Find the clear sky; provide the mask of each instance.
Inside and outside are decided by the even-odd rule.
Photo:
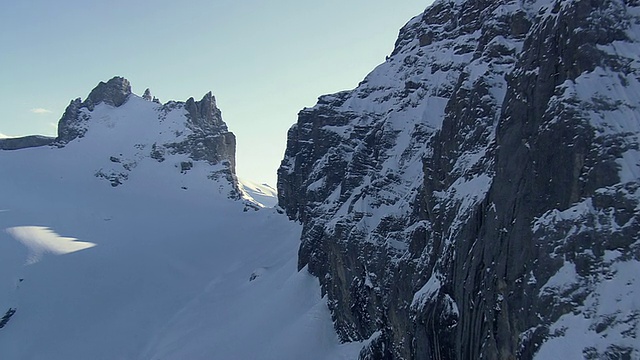
[[[15,136],[33,134],[55,135],[57,122],[71,99],[85,97],[98,83],[117,75],[130,79],[134,93],[141,95],[147,86],[162,102],[193,97],[198,100],[208,91],[213,91],[226,122],[238,140],[237,159],[239,176],[257,182],[266,182],[275,186],[277,168],[284,152],[287,129],[296,122],[299,109],[313,106],[320,95],[353,88],[391,52],[399,30],[410,18],[421,13],[432,1],[362,0],[273,0],[269,1],[241,0],[144,1],[19,0],[0,3],[0,134]]]

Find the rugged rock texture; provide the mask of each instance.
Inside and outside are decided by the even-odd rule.
[[[301,111],[297,124],[289,131],[287,149],[278,174],[279,203],[291,218],[304,223],[299,264],[318,277],[329,302],[338,334],[343,341],[371,339],[361,353],[361,359],[523,359],[556,357],[561,349],[566,356],[599,359],[640,357],[640,305],[631,299],[640,294],[640,106],[640,2],[616,0],[536,1],[468,1],[438,1],[402,29],[392,55],[354,90],[321,97],[315,107]]]
[[[213,164],[228,161],[232,171],[235,175],[235,157],[236,139],[233,133],[228,131],[226,123],[222,120],[221,111],[217,108],[215,99],[210,91],[199,102],[190,97],[183,106],[187,112],[187,126],[192,132],[184,142],[169,145],[175,150],[189,153],[191,158],[195,160],[205,160]]]
[[[25,148],[36,147],[48,145],[52,144],[55,140],[55,138],[51,137],[36,135],[28,136],[14,138],[10,138],[0,139],[0,150],[13,150]]]
[[[58,136],[56,139],[57,144],[63,145],[79,137],[83,137],[87,129],[87,122],[90,117],[86,112],[82,112],[81,109],[86,109],[90,112],[94,110],[95,106],[101,103],[115,107],[119,107],[126,102],[128,98],[132,93],[129,81],[121,77],[115,77],[106,82],[100,82],[91,92],[83,103],[80,98],[75,99],[70,102],[58,124]]]

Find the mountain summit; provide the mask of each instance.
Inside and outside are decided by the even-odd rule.
[[[115,77],[106,82],[101,82],[92,90],[84,101],[80,98],[71,101],[58,124],[58,136],[54,138],[35,136],[0,140],[0,149],[11,150],[47,146],[63,161],[72,161],[78,169],[82,169],[114,187],[124,185],[136,178],[142,178],[167,171],[167,175],[158,177],[166,184],[187,190],[199,184],[209,184],[211,188],[203,191],[208,192],[212,189],[234,199],[250,198],[242,189],[235,172],[236,139],[233,133],[229,131],[216,104],[215,98],[210,91],[199,102],[190,97],[186,102],[170,101],[163,104],[149,95],[142,97],[132,93],[129,81],[121,77]],[[178,176],[174,182],[165,176]],[[213,181],[201,182],[195,178],[209,179]],[[256,206],[257,202],[252,199],[248,202]]]
[[[456,1],[440,0],[402,27],[393,53],[353,90],[320,97],[316,106],[301,111],[297,123],[289,131],[285,156],[278,172],[278,201],[290,217],[304,223],[298,267],[307,267],[320,281],[342,341],[366,341],[370,344],[359,354],[361,359],[461,359],[640,358],[640,306],[636,300],[640,293],[640,2],[609,0]]]
[[[95,105],[102,103],[116,107],[118,107],[125,103],[130,95],[132,94],[130,81],[122,77],[115,77],[106,82],[100,82],[90,93],[84,103],[85,106],[92,110]]]

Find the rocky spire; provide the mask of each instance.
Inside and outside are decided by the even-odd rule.
[[[82,137],[87,130],[83,127],[79,126],[79,112],[82,105],[81,97],[76,99],[72,100],[65,110],[63,115],[58,124],[58,132],[57,143],[61,144],[65,144],[78,137]]]
[[[144,93],[142,97],[144,99],[148,101],[152,101],[153,99],[151,92],[149,88],[147,88]]]
[[[185,102],[184,107],[187,112],[187,126],[193,133],[184,144],[177,144],[176,148],[179,152],[183,152],[182,147],[187,146],[191,155],[194,160],[205,160],[211,163],[218,163],[224,161],[229,161],[231,172],[235,174],[235,154],[236,140],[234,134],[228,131],[227,124],[223,121],[221,112],[217,107],[215,98],[211,92],[207,92],[200,101],[195,101],[193,97],[190,98]]]
[[[192,130],[204,130],[205,132],[224,127],[226,132],[226,124],[223,122],[221,112],[217,107],[215,98],[212,94],[212,92],[207,92],[200,101],[195,101],[193,97],[190,98],[186,101],[185,108],[187,110],[189,119],[192,126]]]
[[[63,145],[76,138],[84,136],[86,129],[85,123],[86,118],[81,115],[81,109],[85,108],[91,111],[100,103],[104,103],[111,106],[118,107],[125,103],[130,95],[132,95],[130,82],[126,79],[122,77],[114,77],[106,82],[100,82],[90,93],[84,102],[79,98],[72,100],[66,109],[64,114],[58,124],[58,136],[56,142],[59,146]]]
[[[91,110],[99,103],[104,103],[111,106],[118,107],[125,103],[131,93],[131,86],[129,81],[122,77],[115,77],[106,82],[101,82],[93,89],[84,102],[83,105]]]

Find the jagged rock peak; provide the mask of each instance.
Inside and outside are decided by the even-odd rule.
[[[118,107],[125,103],[128,97],[132,94],[130,82],[125,78],[116,76],[106,82],[100,82],[91,92],[83,104],[84,105],[91,110],[93,110],[94,106],[100,103],[104,103],[116,107]]]
[[[116,76],[106,82],[100,82],[90,93],[84,102],[79,98],[72,100],[66,109],[58,124],[58,136],[55,143],[61,146],[79,137],[83,137],[87,129],[85,123],[88,117],[82,116],[81,109],[85,108],[92,112],[98,104],[103,103],[115,107],[119,107],[124,104],[132,93],[130,82],[125,78]]]
[[[150,90],[151,89],[147,88],[144,93],[142,97],[145,100],[153,102],[159,104],[161,104],[160,100],[156,97],[152,95]]]
[[[152,101],[153,99],[151,92],[149,88],[147,88],[144,93],[142,97],[146,100],[148,101]]]
[[[200,101],[195,101],[193,97],[188,99],[185,104],[185,109],[187,110],[190,122],[193,127],[192,130],[197,130],[210,131],[214,129],[223,129],[223,131],[227,131],[226,125],[222,119],[222,115],[216,104],[216,100],[212,93],[213,92],[207,92]]]
[[[88,114],[94,111],[95,107],[102,103],[115,107],[119,107],[126,103],[132,94],[130,82],[125,78],[117,76],[106,82],[100,82],[90,93],[84,101],[80,98],[71,101],[58,125],[58,136],[56,142],[60,147],[78,137],[83,137],[87,129]],[[187,127],[195,134],[202,136],[215,136],[227,133],[228,129],[226,124],[222,119],[221,111],[217,108],[215,98],[212,93],[208,91],[199,102],[192,97],[185,102],[170,101],[163,107],[168,111],[176,106],[183,106],[187,113]],[[143,99],[162,105],[156,97],[152,96],[151,91],[147,88],[142,96]]]
[[[26,148],[43,146],[48,145],[54,142],[56,138],[45,136],[35,135],[13,138],[0,139],[0,150],[14,150]]]
[[[216,180],[221,192],[226,192],[231,199],[240,199],[242,195],[235,173],[236,138],[224,122],[211,91],[204,95],[202,100],[172,101],[162,104],[147,89],[142,96],[132,95],[130,82],[122,77],[115,77],[106,82],[101,82],[89,95],[84,102],[80,97],[71,101],[58,124],[58,135],[55,139],[36,136],[0,140],[0,150],[14,150],[29,147],[52,145],[59,148],[68,147],[87,152],[87,156],[94,157],[92,164],[95,176],[108,182],[114,187],[123,185],[141,162],[164,164],[157,166],[162,167],[171,164],[170,169],[184,174],[193,173],[195,177],[204,174],[208,180]],[[253,208],[257,205],[250,200],[248,206]]]

